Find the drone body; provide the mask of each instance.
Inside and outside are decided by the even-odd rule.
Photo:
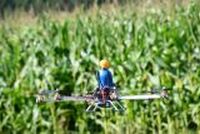
[[[59,94],[59,91],[57,90],[52,91],[50,90],[44,90],[37,95],[36,101],[37,103],[46,102],[54,102],[73,101],[84,101],[88,103],[88,108],[87,106],[86,112],[94,112],[98,109],[103,108],[111,108],[116,111],[121,112],[125,110],[124,106],[119,102],[122,100],[145,100],[160,99],[165,98],[167,97],[167,93],[166,90],[163,90],[159,93],[152,93],[137,95],[125,96],[121,96],[117,94],[116,89],[111,89],[113,90],[105,90],[99,91],[100,90],[95,90],[93,94],[82,96],[66,96]],[[103,91],[103,93],[101,92]]]
[[[109,70],[110,63],[107,60],[103,59],[105,60],[101,60],[100,63],[101,70],[97,72],[96,77],[98,83],[98,87],[94,92],[94,93],[89,95],[83,96],[65,96],[60,94],[58,90],[51,91],[49,90],[45,90],[41,91],[37,97],[36,102],[49,102],[71,101],[86,101],[89,105],[87,109],[86,110],[87,112],[96,111],[96,109],[101,108],[112,108],[116,111],[123,111],[126,109],[121,105],[120,101],[123,100],[141,100],[154,99],[165,98],[167,95],[166,91],[164,90],[161,92],[160,93],[156,92],[151,92],[151,94],[147,94],[130,96],[119,96],[115,85],[113,82],[112,74]],[[53,99],[52,101],[52,97],[48,98],[46,97],[51,94],[53,94]]]

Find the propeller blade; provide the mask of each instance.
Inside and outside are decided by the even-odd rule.
[[[41,95],[46,95],[58,93],[60,91],[57,89],[55,90],[40,90],[38,94]]]
[[[95,99],[91,96],[62,96],[51,98],[47,98],[44,96],[37,96],[36,101],[37,103],[42,102],[57,102],[72,101],[90,101]]]
[[[91,100],[95,99],[91,96],[61,96],[61,100],[66,101],[81,101]]]

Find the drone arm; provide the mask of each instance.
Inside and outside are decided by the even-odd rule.
[[[162,97],[161,95],[157,94],[146,95],[144,94],[145,95],[141,95],[127,96],[121,96],[117,99],[122,100],[145,100],[154,99],[158,99]]]

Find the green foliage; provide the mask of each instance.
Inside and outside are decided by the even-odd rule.
[[[191,133],[198,133],[200,130],[200,33],[200,10],[198,4],[192,4],[185,9],[177,8],[175,13],[169,15],[168,13],[153,10],[146,15],[142,17],[136,14],[127,15],[123,13],[116,16],[107,15],[100,13],[96,16],[78,17],[74,20],[68,20],[67,18],[63,24],[48,19],[47,17],[41,18],[36,27],[30,27],[18,30],[7,27],[0,29],[0,106],[0,133],[69,133],[73,132],[82,133]],[[66,103],[44,104],[39,105],[35,103],[34,96],[40,89],[48,89],[53,90],[57,88],[61,89],[67,94],[84,94],[94,89],[97,83],[94,76],[95,70],[99,70],[98,63],[101,58],[108,58],[112,65],[111,69],[114,74],[114,80],[120,87],[121,95],[136,94],[147,91],[154,87],[158,88],[165,86],[169,88],[169,100],[163,101],[158,100],[152,101],[123,102],[127,109],[124,114],[114,113],[108,110],[103,110],[92,114],[84,112],[85,108],[84,104],[65,102]]]

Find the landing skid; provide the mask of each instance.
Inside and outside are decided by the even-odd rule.
[[[105,105],[104,103],[105,106],[103,107],[107,108],[113,108],[114,111],[120,112],[124,112],[125,110],[125,108],[118,102],[120,101],[116,101],[106,100]],[[101,109],[102,107],[103,106],[100,106],[102,102],[95,102],[91,104],[87,107],[86,112],[94,112],[98,109]],[[111,106],[106,107],[106,104],[109,104]]]

